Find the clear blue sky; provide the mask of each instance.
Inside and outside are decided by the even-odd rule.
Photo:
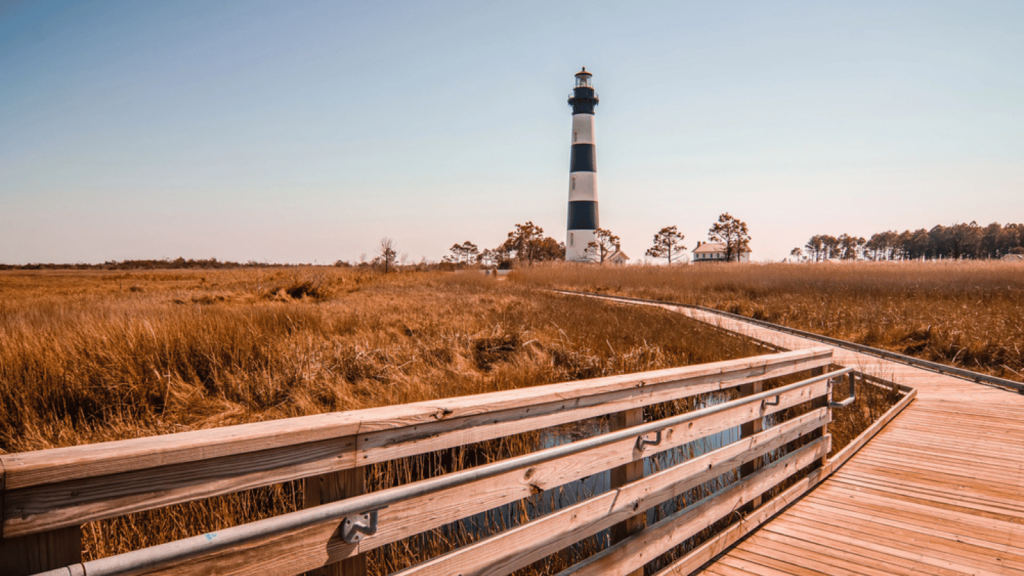
[[[721,212],[728,211],[750,223],[755,259],[780,259],[814,233],[857,234],[962,222],[1023,221],[1024,208],[1024,2],[372,2],[41,2],[0,3],[0,262],[97,262],[114,259],[178,257],[325,263],[372,254],[377,239],[389,235],[412,260],[440,258],[454,241],[496,246],[515,223],[531,220],[564,241],[571,115],[565,100],[578,67],[586,65],[602,98],[597,114],[601,224],[622,236],[627,254],[640,258],[658,228],[675,223],[691,249]]]

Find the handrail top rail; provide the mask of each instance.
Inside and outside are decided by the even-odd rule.
[[[342,519],[349,515],[381,510],[401,501],[460,486],[530,466],[535,466],[628,439],[710,417],[749,404],[758,404],[771,397],[795,391],[855,371],[849,367],[808,378],[801,381],[683,414],[615,431],[463,470],[333,502],[220,530],[212,539],[205,534],[83,563],[87,573],[96,576],[121,574],[156,569],[185,559],[204,555],[323,523]],[[51,571],[36,576],[54,576],[63,572]]]
[[[703,364],[479,394],[343,412],[330,413],[76,446],[0,455],[0,469],[5,470],[7,490],[49,483],[222,457],[406,427],[556,402],[570,401],[629,389],[717,376],[743,378],[743,373],[803,361],[825,366],[831,361],[832,349],[825,347],[812,348]]]

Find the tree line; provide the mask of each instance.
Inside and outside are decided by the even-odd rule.
[[[544,235],[544,229],[528,220],[525,224],[516,224],[514,229],[508,233],[506,240],[494,248],[481,250],[476,244],[468,240],[460,244],[456,243],[448,250],[452,253],[443,257],[442,262],[453,264],[481,264],[488,267],[511,268],[514,262],[529,263],[565,259],[565,244]]]
[[[1005,224],[992,223],[983,227],[972,221],[968,224],[961,223],[950,226],[937,225],[929,230],[923,228],[915,231],[886,231],[873,234],[869,239],[843,234],[838,237],[827,235],[814,235],[802,248],[798,247],[791,250],[791,256],[812,261],[865,259],[870,260],[961,259],[977,259],[1000,258],[1008,254],[1024,254],[1024,224]]]
[[[514,229],[508,233],[506,240],[495,248],[480,250],[479,246],[469,240],[453,244],[441,262],[458,265],[482,264],[489,267],[510,268],[514,262],[527,263],[565,259],[565,244],[545,235],[542,228],[529,221],[525,224],[516,224]],[[750,237],[747,224],[727,213],[723,213],[708,231],[709,241],[722,243],[728,261],[738,260],[743,252],[749,249]],[[685,237],[675,225],[664,227],[655,234],[651,246],[644,255],[657,259],[666,258],[668,265],[679,260],[679,254],[688,249],[682,242]],[[622,248],[620,238],[608,229],[598,228],[595,232],[595,240],[588,243],[586,252],[591,262],[602,263]]]

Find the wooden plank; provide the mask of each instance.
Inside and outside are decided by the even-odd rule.
[[[786,516],[785,521],[798,523],[823,531],[839,532],[853,536],[863,546],[878,546],[894,555],[917,560],[940,567],[972,574],[982,574],[995,575],[1000,573],[1000,567],[992,557],[950,540],[940,542],[916,532],[890,526],[884,527],[875,522],[862,522],[850,521],[835,513],[824,516],[797,506]],[[1014,569],[1012,563],[1006,568]]]
[[[743,463],[777,448],[820,427],[820,423],[829,416],[825,410],[810,419],[801,417],[673,467],[504,532],[403,571],[401,576],[446,576],[450,574],[506,574],[526,566],[584,538],[594,534],[639,511],[644,511],[739,466]]]
[[[914,558],[902,554],[896,555],[890,553],[884,548],[861,542],[846,534],[810,529],[798,523],[775,521],[767,525],[758,534],[776,534],[788,537],[799,542],[803,546],[817,549],[832,556],[877,567],[883,567],[891,573],[907,576],[918,576],[922,574],[930,574],[938,576],[963,576],[963,572],[923,563]]]
[[[361,433],[420,425],[432,422],[561,401],[633,388],[717,375],[727,379],[736,373],[765,371],[771,366],[800,361],[817,362],[831,357],[831,350],[819,348],[719,362],[483,394],[348,412],[325,414],[88,445],[2,455],[0,459],[7,470],[7,488],[11,489],[196,461],[350,436]]]
[[[336,501],[360,495],[366,493],[364,468],[357,468],[329,474],[316,476],[305,479],[304,484],[304,507],[309,508]],[[307,572],[306,576],[366,576],[367,572],[366,554],[357,554],[341,561]]]
[[[159,468],[76,480],[9,491],[4,503],[4,533],[14,536],[29,534],[171,505],[319,474],[353,468],[355,437],[348,437],[318,442]]]
[[[903,502],[862,493],[852,493],[844,491],[841,486],[830,483],[814,495],[830,500],[830,505],[851,510],[870,512],[884,518],[902,519],[925,528],[942,528],[971,534],[967,537],[1000,549],[1021,552],[1017,543],[1024,543],[1024,526],[980,517]]]
[[[611,477],[610,487],[614,490],[622,488],[635,481],[640,480],[644,477],[644,463],[642,458],[629,463],[613,468],[610,473]],[[646,527],[647,516],[645,508],[637,514],[611,527],[611,543],[618,543]],[[641,425],[643,421],[643,408],[615,413],[611,423],[611,430],[619,430]],[[643,576],[643,570],[639,569],[627,576]]]
[[[763,430],[763,418],[757,418],[741,426],[741,437],[747,437],[755,435]],[[740,387],[740,396],[745,397],[763,392],[763,381],[746,384]],[[762,462],[756,459],[743,465],[740,470],[740,476],[744,477],[752,475],[757,469],[761,467]],[[755,508],[761,505],[763,497],[759,495],[752,500],[744,510],[744,513],[748,513]]]
[[[763,468],[747,479],[707,499],[695,507],[678,512],[639,533],[628,540],[610,547],[563,571],[559,575],[595,576],[626,573],[644,565],[720,519],[737,510],[755,496],[766,491],[786,478],[826,456],[829,452],[831,436],[826,435],[783,458]]]
[[[886,498],[919,504],[934,508],[979,516],[1017,524],[1024,524],[1024,518],[1019,513],[1014,514],[1007,510],[987,503],[981,504],[977,501],[971,501],[947,497],[945,493],[925,492],[906,485],[896,485],[890,480],[873,478],[865,479],[853,478],[846,472],[841,476],[836,476],[832,482],[841,483],[853,490],[867,491],[881,495]]]
[[[14,536],[53,529],[292,480],[446,448],[605,414],[627,407],[631,408],[726,388],[754,378],[778,375],[828,361],[821,354],[766,363],[762,360],[730,366],[728,371],[714,371],[683,380],[667,379],[661,384],[628,380],[628,386],[616,381],[611,392],[598,394],[593,390],[575,391],[588,394],[514,409],[455,418],[451,415],[422,424],[415,418],[402,428],[300,444],[212,459],[205,458],[205,452],[196,453],[193,461],[134,471],[72,480],[10,491],[3,507],[4,532]],[[382,409],[349,413],[371,428],[378,427]],[[481,395],[452,400],[460,402],[451,412],[467,413],[473,402],[481,403]],[[389,407],[391,425],[401,421],[406,407]],[[177,434],[138,441],[167,440]],[[43,451],[11,456],[36,455],[52,451]],[[536,397],[550,398],[550,392]]]
[[[802,509],[820,516],[832,515],[844,518],[852,522],[860,521],[866,524],[886,526],[926,536],[939,547],[954,547],[958,544],[967,545],[991,558],[998,558],[998,564],[1013,567],[1017,569],[1024,569],[1024,551],[1011,545],[993,542],[989,539],[974,537],[980,535],[975,532],[967,533],[962,525],[949,524],[932,517],[924,521],[918,518],[911,518],[891,513],[889,509],[852,505],[848,503],[819,501],[801,501]],[[948,539],[949,543],[941,542]]]
[[[76,526],[15,538],[6,538],[0,541],[0,573],[4,576],[24,576],[76,564],[81,561],[81,527]]]
[[[770,534],[765,531],[760,531],[751,536],[749,543],[749,549],[759,553],[783,558],[790,557],[797,557],[811,567],[828,574],[854,574],[866,576],[892,576],[893,572],[891,568],[884,570],[867,564],[859,558],[856,563],[836,555],[822,553],[819,549],[813,549],[809,546],[798,545],[794,540],[786,541],[769,538]]]
[[[751,570],[751,571],[768,576],[849,576],[863,576],[844,570],[832,568],[832,572],[825,572],[805,566],[802,556],[791,555],[782,560],[773,558],[750,551],[741,550],[723,560],[723,564]]]

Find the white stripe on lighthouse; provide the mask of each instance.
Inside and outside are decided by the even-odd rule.
[[[575,114],[573,117],[573,144],[595,144],[595,118],[594,114]]]
[[[574,172],[570,174],[570,180],[569,201],[577,201],[581,200],[596,201],[598,200],[596,172]]]

